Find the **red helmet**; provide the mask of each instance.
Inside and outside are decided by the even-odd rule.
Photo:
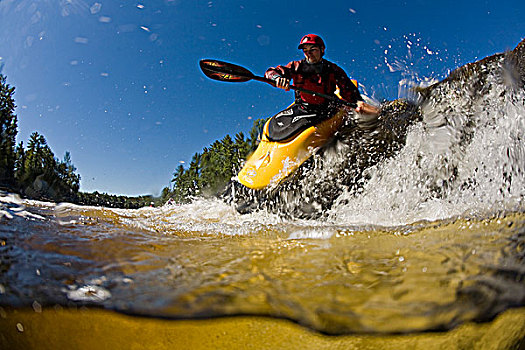
[[[298,47],[298,49],[302,49],[304,45],[308,44],[312,45],[316,45],[320,47],[322,51],[323,50],[325,49],[325,45],[323,40],[320,36],[313,34],[308,34],[304,36],[303,36]]]

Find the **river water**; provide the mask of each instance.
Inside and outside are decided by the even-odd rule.
[[[524,97],[520,93],[501,98],[488,91],[484,103],[466,108],[458,102],[453,109],[441,110],[430,102],[423,107],[423,119],[409,130],[405,146],[393,157],[367,170],[366,181],[358,191],[343,192],[329,211],[317,220],[300,220],[262,210],[244,215],[217,199],[195,199],[191,204],[124,210],[30,201],[5,192],[0,193],[0,306],[31,307],[36,311],[53,306],[96,306],[125,313],[177,319],[218,317],[232,315],[260,315],[290,319],[314,330],[330,334],[406,332],[449,329],[467,321],[487,321],[509,308],[525,306],[525,206],[523,201],[525,194]]]
[[[510,307],[523,305],[524,294],[523,273],[525,218],[522,212],[501,212],[482,218],[450,218],[391,226],[380,226],[373,223],[352,224],[339,222],[282,221],[279,217],[262,213],[240,216],[231,208],[217,201],[198,201],[190,205],[134,210],[121,210],[24,201],[9,195],[2,195],[3,214],[1,230],[1,304],[39,308],[56,305],[98,305],[123,312],[174,318],[195,318],[230,315],[267,315],[291,319],[314,329],[331,334],[358,332],[398,332],[449,328],[469,320],[487,320]]]

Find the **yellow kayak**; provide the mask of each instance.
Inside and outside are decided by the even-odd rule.
[[[268,130],[271,119],[267,121],[263,129],[263,133],[261,141],[256,150],[248,159],[238,175],[238,181],[245,186],[252,189],[274,188],[282,181],[291,174],[303,163],[308,159],[320,148],[330,140],[343,123],[345,117],[349,111],[348,107],[341,107],[332,117],[306,129],[296,136],[286,140],[280,141],[271,141],[268,137]]]

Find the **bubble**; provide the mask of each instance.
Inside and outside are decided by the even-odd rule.
[[[34,37],[30,36],[27,36],[25,41],[25,45],[26,47],[30,47],[32,46],[34,41]]]
[[[101,8],[102,8],[102,4],[97,2],[93,4],[90,9],[90,13],[93,14],[98,14],[96,13],[100,12]]]
[[[89,39],[84,37],[75,37],[74,42],[76,43],[83,44],[87,44],[89,41]]]
[[[270,37],[265,35],[261,35],[257,38],[258,43],[262,46],[266,46],[270,44]]]
[[[35,300],[32,305],[33,310],[37,313],[41,313],[42,311],[42,307],[40,303],[39,303]]]
[[[79,301],[91,301],[100,302],[105,300],[111,297],[111,293],[107,290],[101,287],[97,286],[92,286],[88,285],[77,289],[73,290],[67,292],[67,296],[70,300]]]
[[[156,41],[158,39],[159,35],[155,33],[154,33],[149,36],[149,40],[152,42]]]

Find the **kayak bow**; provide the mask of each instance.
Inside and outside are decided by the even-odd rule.
[[[287,140],[277,142],[268,140],[268,128],[270,120],[264,125],[261,141],[256,150],[248,159],[238,175],[238,181],[245,186],[252,189],[274,188],[290,175],[302,164],[331,139],[343,123],[344,119],[348,112],[348,108],[342,107],[330,118],[316,125],[309,127],[298,135]]]

